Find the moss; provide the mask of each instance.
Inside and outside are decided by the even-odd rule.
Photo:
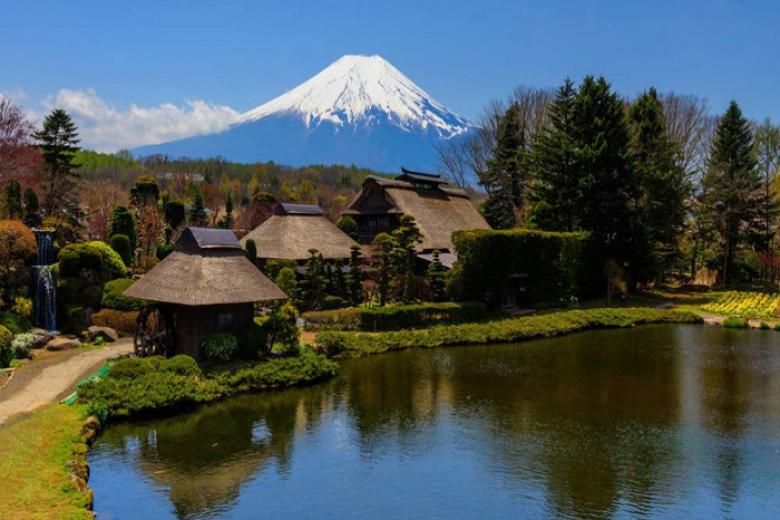
[[[511,342],[534,338],[554,336],[576,331],[595,328],[628,327],[645,323],[678,322],[699,323],[702,319],[692,313],[648,308],[608,308],[604,309],[574,310],[529,317],[498,320],[480,323],[436,326],[428,329],[408,330],[376,334],[348,332],[324,332],[316,335],[317,348],[331,355],[342,353],[348,356],[357,356],[415,347],[434,347],[455,345]]]
[[[740,318],[735,317],[731,317],[726,319],[723,323],[723,327],[728,328],[748,328],[748,324],[747,320]]]

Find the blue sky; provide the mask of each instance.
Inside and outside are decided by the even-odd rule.
[[[135,119],[124,118],[132,104],[138,110],[159,109],[171,119],[177,114],[159,106],[170,102],[185,114],[198,111],[186,101],[202,100],[211,108],[225,106],[241,112],[266,101],[308,78],[344,54],[380,54],[445,105],[468,118],[475,118],[488,100],[504,97],[517,85],[557,86],[566,75],[578,81],[584,74],[603,74],[623,95],[634,96],[649,86],[705,97],[714,111],[722,111],[730,99],[736,99],[749,117],[780,119],[780,3],[768,1],[613,2],[599,1],[422,1],[362,2],[354,1],[270,2],[210,1],[120,2],[6,0],[0,13],[0,47],[4,61],[0,70],[0,90],[38,114],[53,104],[97,103],[114,126],[151,124],[155,119],[142,111]],[[197,117],[207,118],[213,115],[207,110]],[[111,126],[103,125],[99,131],[108,132]]]

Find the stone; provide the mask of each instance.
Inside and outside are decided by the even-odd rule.
[[[83,337],[88,341],[94,341],[102,337],[105,342],[114,342],[118,340],[119,336],[116,330],[112,328],[104,326],[91,326],[88,329],[82,333]]]
[[[44,347],[50,340],[56,336],[56,333],[39,328],[34,328],[29,332],[33,337],[33,342],[30,348],[34,349],[38,349]]]
[[[49,341],[46,346],[46,349],[50,351],[60,351],[78,348],[82,345],[78,339],[74,339],[63,337],[58,337]]]

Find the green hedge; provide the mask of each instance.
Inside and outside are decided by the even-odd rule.
[[[485,230],[459,231],[453,234],[453,241],[458,252],[458,260],[451,272],[449,289],[454,299],[484,301],[494,308],[502,304],[504,291],[510,276],[514,274],[528,274],[525,298],[526,303],[549,302],[567,304],[580,295],[578,279],[583,266],[583,258],[588,238],[588,233],[566,233],[548,232],[520,229],[508,230]]]
[[[192,360],[180,355],[167,360],[158,357],[140,359],[130,358],[118,361],[111,368],[107,377],[82,384],[78,388],[80,402],[87,404],[90,410],[99,410],[109,417],[130,417],[179,409],[185,406],[212,401],[231,394],[314,383],[334,376],[338,370],[338,365],[322,356],[306,350],[299,357],[278,359],[240,365],[203,374]]]
[[[303,313],[302,317],[306,322],[306,330],[345,330],[380,331],[395,330],[407,328],[423,328],[439,324],[475,321],[487,319],[491,314],[482,302],[441,302],[419,304],[366,308],[352,308],[323,311],[314,311]]]
[[[123,295],[123,292],[127,289],[134,283],[134,279],[124,278],[120,278],[106,283],[103,289],[101,302],[102,308],[107,308],[128,311],[135,310],[139,310],[145,305],[145,301]]]
[[[676,322],[691,323],[701,322],[701,318],[691,313],[650,308],[606,308],[600,309],[564,311],[536,316],[498,320],[481,323],[436,326],[428,329],[389,332],[377,334],[354,332],[321,332],[316,336],[317,348],[330,355],[342,353],[350,357],[415,347],[434,347],[456,345],[511,342],[534,338],[555,336],[570,332],[594,328],[626,327],[646,323]]]

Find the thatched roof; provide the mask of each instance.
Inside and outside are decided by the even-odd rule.
[[[240,240],[243,247],[250,238],[255,242],[258,258],[269,259],[304,260],[309,258],[311,249],[317,249],[325,259],[349,258],[352,245],[359,245],[325,217],[318,206],[280,204],[273,216],[261,224]]]
[[[424,174],[406,171],[394,180],[374,177],[367,178],[360,193],[343,214],[379,214],[384,213],[397,215],[406,214],[414,218],[423,236],[422,241],[417,247],[418,251],[431,251],[435,250],[455,252],[451,237],[453,232],[460,230],[489,229],[488,225],[472,203],[464,190],[449,187],[437,181],[432,183],[433,189],[421,189],[413,184],[414,179]],[[362,201],[368,200],[371,190],[382,190],[387,207],[384,209],[363,207]]]
[[[173,252],[126,290],[124,294],[128,296],[156,302],[195,306],[259,302],[286,299],[286,295],[255,266],[247,259],[232,231],[195,228],[187,228],[177,242]]]

